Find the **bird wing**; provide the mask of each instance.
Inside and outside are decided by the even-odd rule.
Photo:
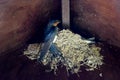
[[[38,61],[41,61],[48,51],[53,42],[54,38],[55,38],[56,32],[52,31],[46,36],[45,41],[42,45],[41,49],[40,56],[38,59]]]
[[[67,63],[62,53],[57,46],[53,43],[50,47],[50,49],[49,49],[51,54],[53,54],[53,57],[52,58],[58,57],[62,59],[61,60],[65,62],[66,63]]]
[[[50,49],[50,53],[54,54],[52,55],[56,57],[58,56],[62,56],[62,53],[61,52],[55,44],[53,43],[50,48],[49,51]]]

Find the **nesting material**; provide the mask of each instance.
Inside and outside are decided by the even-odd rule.
[[[63,30],[59,32],[58,35],[56,42],[53,44],[57,44],[56,45],[62,53],[62,56],[53,57],[53,55],[48,51],[47,55],[44,58],[42,62],[44,65],[48,65],[52,68],[50,69],[55,71],[57,70],[59,65],[64,65],[66,67],[67,71],[69,71],[73,73],[78,73],[80,70],[81,66],[87,66],[86,69],[87,70],[93,70],[99,68],[103,63],[103,57],[104,56],[100,55],[100,52],[101,48],[96,46],[95,44],[89,45],[91,41],[83,39],[82,39],[80,35],[72,33],[70,30]],[[38,57],[38,53],[40,49],[40,44],[31,44],[27,47],[29,48],[25,51],[24,52],[25,55],[29,57],[29,58],[33,60],[33,59],[37,59]]]
[[[33,44],[29,44],[27,48],[26,50],[25,48],[24,55],[26,55],[29,59],[33,60],[37,59],[37,58],[39,54],[38,54],[40,50],[41,44],[35,43]]]

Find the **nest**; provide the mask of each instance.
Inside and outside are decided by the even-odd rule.
[[[104,56],[100,55],[100,52],[101,48],[96,46],[95,43],[91,45],[87,42],[91,42],[88,40],[82,39],[82,37],[80,35],[72,33],[70,30],[63,30],[59,32],[57,36],[58,36],[56,42],[54,43],[58,48],[61,52],[62,54],[62,58],[61,56],[53,57],[53,56],[48,50],[48,52],[45,56],[42,62],[45,65],[49,65],[51,69],[52,70],[56,71],[58,68],[58,66],[62,66],[61,65],[66,67],[67,71],[70,71],[72,73],[78,73],[80,70],[81,66],[87,66],[86,69],[87,70],[91,70],[98,69],[103,63],[103,57]],[[38,54],[40,50],[40,44],[36,43],[37,44],[31,44],[29,45],[27,50],[24,51],[24,55],[25,55],[32,60],[36,59],[38,58]]]

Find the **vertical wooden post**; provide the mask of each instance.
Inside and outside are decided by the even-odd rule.
[[[70,0],[62,0],[62,24],[64,28],[68,28],[69,30],[70,26]]]

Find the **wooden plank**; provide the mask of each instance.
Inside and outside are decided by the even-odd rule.
[[[64,28],[70,28],[70,0],[62,0],[62,24]]]

